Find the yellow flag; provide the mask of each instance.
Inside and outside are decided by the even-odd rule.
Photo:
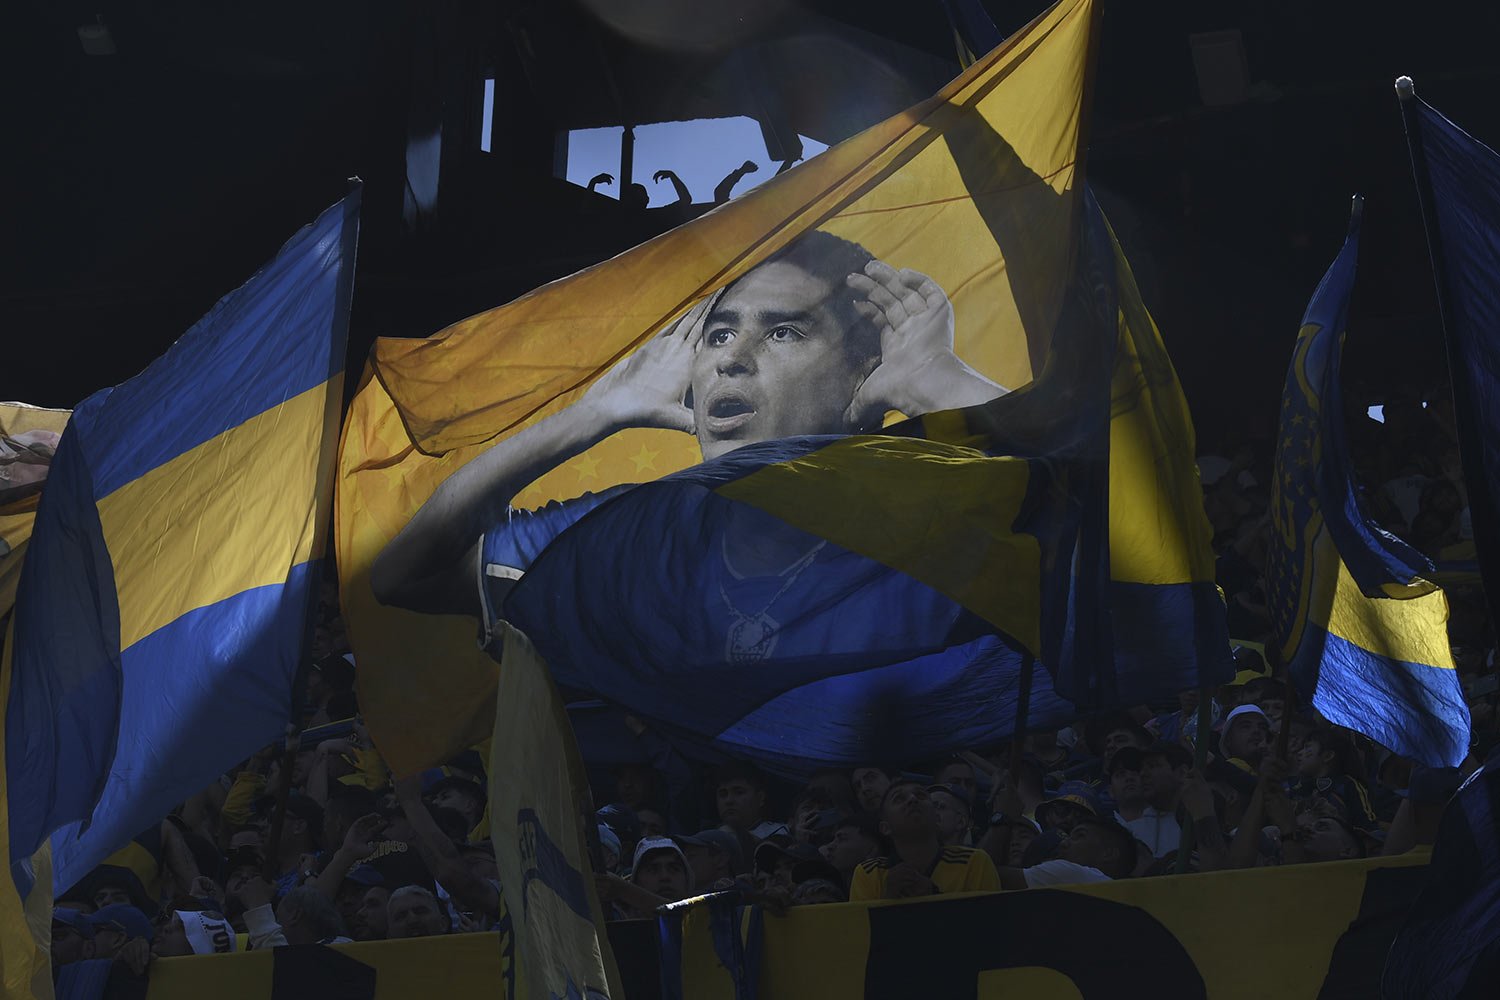
[[[492,841],[513,936],[519,973],[509,995],[517,1000],[547,1000],[564,997],[622,997],[587,854],[584,822],[593,822],[586,775],[564,707],[548,669],[524,634],[502,625],[503,671],[489,768]]]

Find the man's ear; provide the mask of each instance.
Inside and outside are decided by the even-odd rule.
[[[887,821],[881,820],[878,826],[878,830],[884,837],[889,838],[892,836],[890,825]]]

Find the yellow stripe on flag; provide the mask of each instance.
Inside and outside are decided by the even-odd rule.
[[[320,555],[325,541],[312,506],[301,523],[290,523],[282,511],[287,497],[325,496],[319,474],[321,442],[338,433],[342,377],[338,376],[244,422],[129,482],[98,502],[101,527],[112,560],[119,599],[121,649],[125,648],[188,613],[256,587],[284,583],[288,568]]]
[[[720,495],[759,508],[800,529],[908,574],[972,610],[1035,652],[1040,649],[1040,545],[1035,536],[1010,531],[1026,495],[1030,467],[1023,459],[987,457],[981,452],[920,439],[888,437],[857,437],[840,440],[801,458],[771,465],[717,489]],[[904,470],[898,479],[888,474],[896,468]],[[893,525],[902,526],[900,531],[881,530]]]

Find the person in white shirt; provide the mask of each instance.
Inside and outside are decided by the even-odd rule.
[[[1116,804],[1114,819],[1144,844],[1154,858],[1166,857],[1177,850],[1181,834],[1180,824],[1176,816],[1175,785],[1171,786],[1174,795],[1159,808],[1148,800],[1145,776],[1147,753],[1133,747],[1119,750],[1112,760],[1107,774],[1111,796]]]
[[[1054,858],[1026,868],[1000,868],[1001,889],[1025,889],[1059,885],[1096,883],[1128,877],[1135,867],[1136,857],[1135,839],[1130,832],[1117,823],[1106,820],[1085,820],[1075,824],[1058,847]]]

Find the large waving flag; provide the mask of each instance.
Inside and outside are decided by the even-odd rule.
[[[1493,995],[1500,982],[1500,757],[1494,756],[1471,775],[1445,807],[1434,843],[1426,886],[1411,907],[1387,957],[1382,983],[1383,998],[1475,997]]]
[[[13,642],[6,645],[5,766],[9,873],[23,898],[32,890],[31,857],[51,838],[55,884],[63,889],[225,768],[275,737],[290,716],[292,687],[304,639],[304,620],[321,571],[339,417],[359,199],[357,190],[298,234],[249,282],[229,295],[139,376],[81,402],[62,436],[40,506],[16,602]]]
[[[418,613],[523,614],[504,594],[566,530],[598,519],[622,519],[587,574],[599,596],[636,580],[641,597],[617,607],[610,627],[656,642],[679,595],[719,602],[718,636],[679,634],[726,675],[731,661],[793,695],[800,685],[862,707],[862,729],[874,727],[884,705],[911,696],[932,707],[925,731],[989,735],[1010,726],[1021,658],[1038,655],[1057,677],[1039,684],[1032,717],[1192,687],[1228,674],[1227,653],[1182,392],[1097,209],[1085,200],[1081,157],[1096,12],[1089,0],[1064,0],[982,59],[937,95],[670,234],[420,342],[379,342],[342,441],[337,528],[344,602],[361,665],[362,708],[394,769],[413,770],[485,734],[495,666],[473,647],[473,622]],[[760,442],[662,487],[679,499],[755,488],[761,500],[735,499],[747,522],[777,525],[759,553],[711,551],[715,520],[686,547],[612,508],[627,485],[660,479],[745,442]],[[927,656],[946,657],[940,688],[881,687],[873,670],[861,681],[795,674],[844,613],[888,646],[876,661],[852,646],[827,645],[821,671],[897,666]],[[774,501],[800,495],[772,479],[806,469],[822,445],[873,478],[827,477],[868,503],[847,517],[827,506],[790,520]],[[731,711],[732,684],[708,692],[695,684],[715,722],[676,727],[693,703],[685,696],[664,729],[700,733],[763,702],[765,687]],[[522,625],[562,679],[575,667],[555,642],[583,626],[549,614]],[[438,527],[442,544],[409,546],[457,507],[425,503],[448,480],[446,491],[485,495],[487,523],[457,515]],[[906,441],[809,441],[966,406],[969,411],[902,429]],[[910,610],[870,627],[873,609],[902,606],[904,586],[912,606],[944,611],[919,632]],[[899,508],[883,548],[868,522],[857,540],[834,529]],[[392,581],[392,550],[445,553],[442,573],[420,558]],[[912,565],[917,538],[939,543],[951,565]],[[900,490],[889,479],[920,467],[940,475]],[[731,739],[775,759],[771,735]],[[441,683],[410,666],[437,658],[446,664]],[[382,597],[411,610],[380,606],[371,582],[380,555]],[[934,492],[937,482],[964,484],[963,500]],[[547,603],[549,586],[527,583],[528,602]],[[703,572],[691,581],[660,575],[696,564]],[[487,611],[463,600],[483,581]],[[738,580],[718,593],[714,565]],[[840,604],[854,586],[871,601]],[[812,749],[787,744],[787,756],[802,760]]]
[[[1087,198],[1080,271],[1092,280],[1074,282],[1050,365],[1030,387],[966,410],[932,414],[865,436],[789,438],[750,444],[689,469],[619,493],[562,532],[534,559],[495,613],[531,631],[561,685],[590,692],[654,720],[679,737],[786,771],[875,758],[920,759],[1010,736],[1024,655],[1057,667],[1055,680],[1039,672],[1029,716],[1040,726],[1071,718],[1078,710],[1055,689],[1065,683],[1108,685],[1104,704],[1158,698],[1197,683],[1227,656],[1220,611],[1207,593],[1197,608],[1189,586],[1108,579],[1114,557],[1130,572],[1172,549],[1174,524],[1187,524],[1195,494],[1175,510],[1161,498],[1173,495],[1141,474],[1166,419],[1149,392],[1174,398],[1150,355],[1161,351],[1149,322],[1132,330],[1134,287],[1096,205]],[[487,537],[481,564],[487,574],[517,565],[504,529]],[[1144,521],[1160,532],[1153,547],[1127,528]],[[1127,484],[1114,492],[1108,472],[1119,463]],[[1187,448],[1185,487],[1195,490]]]
[[[1428,238],[1446,339],[1460,450],[1480,572],[1493,619],[1500,618],[1500,340],[1495,336],[1500,324],[1500,156],[1411,93],[1408,78],[1398,82]]]
[[[1272,497],[1273,535],[1268,564],[1268,599],[1283,655],[1299,688],[1329,721],[1362,733],[1398,753],[1432,765],[1457,765],[1467,755],[1470,719],[1447,639],[1447,597],[1425,578],[1432,564],[1421,554],[1378,527],[1360,508],[1347,451],[1340,383],[1340,358],[1358,251],[1359,205],[1347,240],[1312,297],[1302,323],[1284,388]]]

